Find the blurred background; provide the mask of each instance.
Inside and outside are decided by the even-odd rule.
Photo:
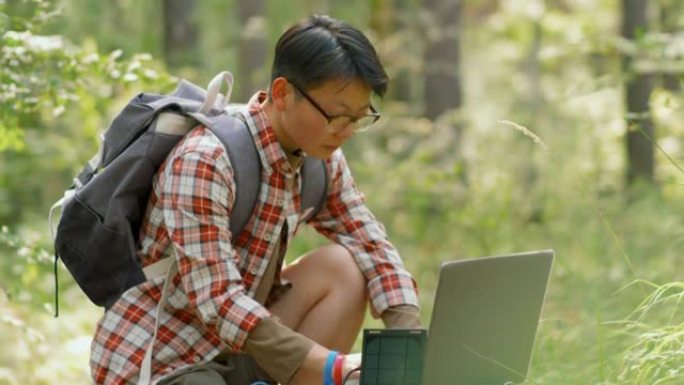
[[[384,116],[372,130],[355,136],[345,150],[359,186],[419,283],[424,324],[428,325],[439,267],[443,261],[535,249],[554,248],[557,254],[528,380],[528,384],[684,384],[684,258],[684,152],[684,3],[680,0],[356,0],[352,1],[178,0],[0,0],[0,347],[0,385],[20,384],[89,383],[88,356],[91,336],[102,312],[80,292],[63,266],[58,265],[60,316],[55,319],[53,253],[47,222],[48,211],[99,145],[99,136],[119,109],[138,92],[169,92],[181,77],[204,86],[220,70],[231,70],[236,78],[235,102],[245,102],[254,91],[267,88],[274,41],[289,25],[313,13],[326,13],[362,28],[375,44],[392,80],[387,97],[377,103]],[[305,229],[288,254],[290,260],[324,241]],[[366,327],[381,325],[369,317]]]

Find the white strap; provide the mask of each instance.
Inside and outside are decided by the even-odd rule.
[[[209,83],[207,90],[207,95],[205,100],[200,107],[198,111],[199,113],[206,114],[210,112],[219,96],[219,92],[223,83],[227,84],[227,90],[225,95],[221,101],[221,110],[225,109],[231,97],[234,80],[233,75],[227,71],[223,71],[214,77]]]
[[[178,271],[175,257],[167,257],[161,261],[170,260],[170,263],[165,263],[169,266],[165,281],[162,289],[161,298],[155,312],[155,324],[153,337],[148,346],[142,362],[139,380],[138,381],[138,385],[148,385],[151,383],[152,373],[152,357],[154,345],[159,327],[160,319],[160,311],[164,308],[168,298],[169,286],[172,279],[176,272]]]
[[[97,153],[88,161],[88,163],[91,169],[95,172],[101,163],[101,162],[103,155],[104,150],[103,152],[104,143],[102,143],[99,148]]]
[[[48,224],[50,233],[53,241],[55,241],[56,237],[56,231],[53,225],[53,215],[56,210],[61,208],[68,201],[72,198],[75,193],[75,189],[72,189],[65,191],[64,196],[60,199],[50,208],[48,220]]]

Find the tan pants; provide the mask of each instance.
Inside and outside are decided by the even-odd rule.
[[[159,385],[250,385],[256,382],[261,381],[271,384],[276,384],[274,380],[267,375],[256,363],[250,356],[243,354],[222,354],[209,363],[198,365],[181,371],[181,372],[159,382]]]

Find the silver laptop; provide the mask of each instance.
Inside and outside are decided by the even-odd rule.
[[[422,376],[408,376],[415,367],[415,359],[397,360],[396,343],[402,338],[415,346],[423,345],[416,336],[408,334],[402,336],[392,331],[386,331],[386,336],[371,331],[364,334],[364,346],[388,346],[386,364],[380,359],[380,365],[362,361],[361,385],[385,384],[402,385],[466,385],[504,385],[522,382],[526,378],[554,254],[554,250],[544,250],[444,263],[441,268],[427,341],[423,351]],[[395,367],[397,362],[406,362],[406,368]],[[366,361],[368,356],[365,351],[361,360]],[[366,371],[376,366],[381,370]],[[369,337],[385,339],[371,341]],[[404,376],[397,372],[404,370]]]
[[[500,385],[522,382],[526,378],[554,254],[553,250],[538,251],[446,263],[442,266],[430,325],[424,363],[422,385]]]

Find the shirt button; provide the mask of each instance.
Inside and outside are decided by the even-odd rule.
[[[202,359],[203,358],[199,355],[195,355],[193,359],[195,363],[199,363]]]
[[[271,240],[271,236],[270,234],[266,234],[264,237],[264,239],[268,242],[272,241]]]
[[[284,199],[278,199],[277,201],[277,205],[282,207],[284,204]]]

